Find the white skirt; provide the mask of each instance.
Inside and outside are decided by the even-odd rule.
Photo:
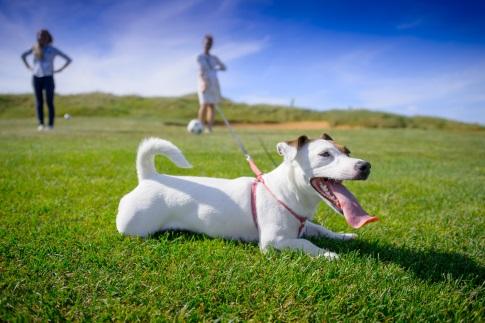
[[[221,99],[220,88],[218,80],[216,75],[215,75],[208,77],[206,91],[202,92],[202,80],[199,80],[199,86],[198,91],[199,103],[202,104],[217,104],[219,103]]]

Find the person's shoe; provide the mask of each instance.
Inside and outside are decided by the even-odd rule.
[[[204,127],[204,133],[208,134],[212,133],[212,129],[206,127],[205,129]]]
[[[45,130],[45,126],[41,124],[39,126],[38,124],[37,130],[40,131],[44,131]]]
[[[48,126],[44,129],[47,131],[51,131],[55,128],[52,126]]]

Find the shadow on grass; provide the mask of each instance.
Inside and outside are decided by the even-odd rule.
[[[476,287],[481,286],[485,280],[485,268],[481,266],[467,256],[456,253],[449,253],[432,250],[418,250],[375,242],[371,242],[359,240],[349,241],[340,241],[323,239],[311,239],[320,247],[329,249],[338,253],[343,254],[357,251],[360,255],[366,255],[376,259],[380,262],[391,262],[397,264],[406,269],[413,271],[418,278],[435,282],[439,282],[451,279],[461,279],[469,281]],[[152,238],[160,240],[175,241],[203,241],[209,239],[215,239],[206,235],[195,233],[188,231],[165,231],[154,234]],[[246,245],[257,246],[257,244],[234,240],[225,240],[220,238],[229,244],[236,245]]]
[[[202,233],[195,233],[190,231],[180,230],[169,230],[165,231],[161,231],[154,234],[149,237],[157,240],[163,240],[172,242],[177,241],[188,241],[192,242],[196,241],[215,240],[221,240],[228,244],[239,245],[245,245],[258,246],[258,244],[254,242],[247,242],[240,240],[232,240],[221,238],[214,238]]]
[[[340,242],[325,240],[324,244],[320,243],[324,240],[319,240],[318,245],[325,247],[342,254],[356,251],[363,255],[367,255],[381,262],[392,262],[414,272],[418,278],[434,282],[438,282],[450,279],[463,279],[471,282],[476,286],[482,285],[485,280],[485,268],[470,258],[464,255],[456,253],[450,253],[432,250],[419,250],[374,242],[358,240],[345,242]]]
[[[209,239],[213,239],[207,235],[191,232],[192,231],[176,230],[168,230],[164,231],[159,231],[149,237],[157,240],[176,241],[184,240],[187,241],[203,241]]]

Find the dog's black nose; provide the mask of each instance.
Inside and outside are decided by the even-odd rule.
[[[356,170],[362,173],[369,173],[371,168],[371,164],[368,162],[364,161],[360,161],[356,163],[354,167],[355,169]]]

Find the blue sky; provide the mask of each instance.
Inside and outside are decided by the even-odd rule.
[[[485,124],[485,1],[271,1],[261,0],[231,1],[215,0],[153,1],[102,0],[80,1],[44,1],[0,0],[0,76],[0,93],[31,92],[29,73],[20,62],[20,53],[33,45],[36,30],[45,27],[53,33],[56,46],[74,59],[73,66],[56,76],[57,93],[74,93],[96,91],[153,96],[174,96],[196,91],[196,69],[195,58],[201,50],[202,35],[209,32],[215,36],[214,53],[228,65],[228,72],[220,73],[223,95],[238,102],[288,104],[294,99],[296,106],[318,109],[361,107],[410,115],[431,115]]]

